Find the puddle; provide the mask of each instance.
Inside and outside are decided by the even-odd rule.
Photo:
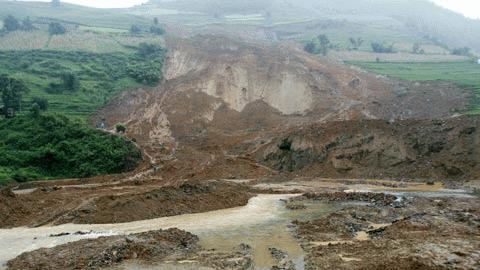
[[[289,257],[295,264],[298,270],[304,269],[304,254],[302,249],[297,241],[292,235],[290,231],[289,226],[293,220],[306,220],[318,218],[335,210],[333,206],[317,202],[313,202],[304,205],[308,208],[300,210],[286,210],[281,204],[280,206],[283,210],[277,218],[261,224],[235,226],[226,230],[213,232],[208,230],[204,232],[197,232],[201,240],[200,244],[208,249],[225,250],[229,250],[243,243],[250,245],[253,249],[253,257],[255,264],[255,269],[270,269],[275,263],[270,253],[269,248],[274,247],[287,253]]]

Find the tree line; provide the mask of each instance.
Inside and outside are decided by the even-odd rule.
[[[32,32],[30,31],[40,30],[34,24],[32,20],[28,16],[21,21],[11,15],[9,15],[3,19],[3,26],[2,33],[8,33],[17,31]],[[48,31],[50,35],[62,35],[66,33],[66,29],[61,23],[57,22],[50,22],[48,26]]]

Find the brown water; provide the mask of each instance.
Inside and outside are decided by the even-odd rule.
[[[215,248],[219,250],[228,250],[244,243],[251,245],[253,249],[256,269],[266,269],[272,266],[271,256],[268,252],[268,247],[275,247],[285,251],[296,263],[299,269],[303,269],[303,253],[298,243],[289,232],[288,225],[294,219],[302,219],[319,217],[333,208],[324,204],[318,204],[312,205],[307,209],[299,211],[291,211],[286,209],[281,201],[298,195],[259,195],[250,200],[247,206],[235,208],[196,214],[185,215],[118,224],[87,225],[75,224],[69,224],[52,227],[48,226],[36,228],[17,228],[0,230],[0,266],[4,266],[6,262],[24,252],[38,249],[44,247],[51,247],[78,240],[103,236],[129,234],[175,227],[189,231],[199,236],[202,244],[207,248]],[[69,235],[61,237],[50,237],[51,234],[58,234],[67,232],[73,233],[79,231],[92,231],[92,233],[84,235]]]

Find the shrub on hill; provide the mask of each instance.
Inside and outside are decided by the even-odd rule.
[[[105,174],[125,172],[134,169],[141,159],[141,153],[131,142],[117,136],[89,128],[60,115],[40,115],[26,114],[15,118],[0,120],[0,169],[0,182],[9,180],[22,181],[35,180],[45,178],[67,178],[86,177]]]

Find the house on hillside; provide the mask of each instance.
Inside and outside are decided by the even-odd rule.
[[[477,65],[478,63],[480,66],[480,59],[478,59],[477,61]]]

